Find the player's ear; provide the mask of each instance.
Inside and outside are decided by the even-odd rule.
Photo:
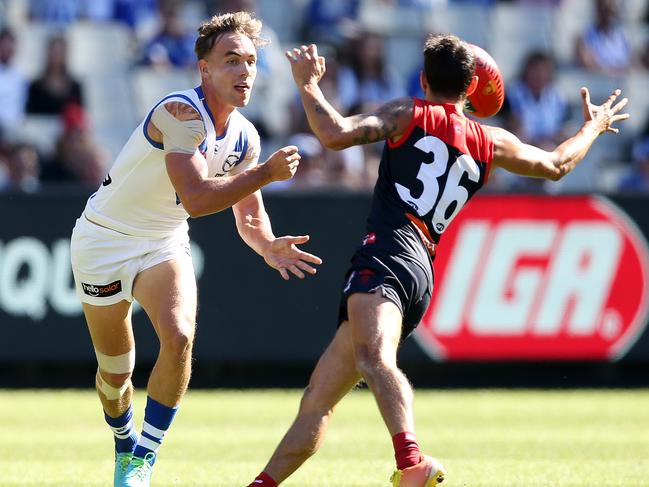
[[[203,77],[209,77],[209,73],[208,64],[206,60],[204,59],[200,59],[198,60],[199,70],[202,78]]]
[[[466,91],[466,95],[467,97],[473,94],[475,91],[477,87],[479,78],[477,77],[479,76],[473,76],[471,81]]]
[[[422,71],[420,71],[420,86],[425,95],[425,93],[427,93],[428,86],[428,82],[425,75],[425,73],[422,69]]]

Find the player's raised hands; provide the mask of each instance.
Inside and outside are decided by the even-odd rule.
[[[615,104],[614,103],[621,93],[621,90],[616,89],[602,105],[595,105],[591,103],[589,90],[585,87],[581,87],[581,92],[583,107],[584,122],[594,122],[600,134],[606,132],[619,133],[619,129],[612,127],[613,122],[629,119],[629,113],[618,114],[628,104],[628,99],[624,98]]]
[[[265,163],[272,181],[278,181],[291,179],[297,170],[301,157],[296,146],[287,146],[278,150],[271,155]]]
[[[316,44],[310,44],[309,46],[303,45],[299,48],[295,48],[291,50],[288,50],[284,53],[290,62],[294,80],[297,85],[305,85],[311,83],[318,83],[326,71],[326,65],[325,58],[318,55]]]
[[[289,280],[289,272],[301,279],[305,278],[305,272],[309,274],[316,274],[316,269],[311,264],[321,264],[322,260],[318,257],[312,254],[300,250],[297,245],[305,243],[309,240],[309,235],[303,236],[285,236],[276,238],[265,251],[263,256],[267,264],[278,271],[284,280]]]

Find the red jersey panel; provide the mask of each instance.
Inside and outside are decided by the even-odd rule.
[[[436,243],[450,223],[477,190],[486,183],[493,155],[493,142],[488,131],[478,123],[465,117],[451,104],[435,104],[415,98],[412,121],[404,134],[396,142],[386,141],[379,169],[379,176],[374,191],[372,206],[368,220],[368,231],[379,231],[387,227],[394,229],[408,223],[406,213],[410,213],[425,223],[433,239]]]

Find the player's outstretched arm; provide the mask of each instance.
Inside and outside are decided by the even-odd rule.
[[[271,182],[289,179],[293,177],[299,164],[300,157],[297,146],[287,146],[277,151],[263,164],[254,167],[234,176],[216,178],[208,176],[206,162],[202,155],[197,151],[191,154],[171,152],[166,155],[166,167],[171,181],[185,210],[193,217],[199,217],[215,213],[228,208]]]
[[[271,223],[263,203],[261,192],[257,191],[234,205],[233,209],[239,234],[250,247],[263,257],[268,265],[277,270],[285,280],[289,280],[289,272],[301,279],[305,277],[305,273],[316,274],[316,269],[310,264],[321,264],[322,260],[318,257],[299,249],[297,245],[305,243],[309,240],[309,236],[291,236],[275,237],[272,231]]]
[[[396,139],[405,131],[411,121],[414,102],[412,98],[406,97],[389,102],[373,112],[344,117],[327,101],[318,85],[326,70],[325,58],[318,55],[316,46],[312,44],[291,50],[285,53],[290,62],[294,79],[300,93],[310,127],[323,144],[330,149],[340,150],[354,145],[371,143],[388,139]]]
[[[590,101],[590,94],[585,86],[581,90],[584,119],[584,124],[576,134],[562,143],[552,152],[545,151],[537,147],[522,143],[517,137],[502,128],[488,127],[494,141],[494,155],[493,164],[510,172],[526,176],[558,180],[573,170],[579,162],[583,160],[591,146],[598,136],[607,132],[618,133],[619,129],[612,127],[613,123],[627,119],[629,115],[619,113],[629,101],[625,98],[615,103],[622,91],[616,89],[602,105],[593,105]]]

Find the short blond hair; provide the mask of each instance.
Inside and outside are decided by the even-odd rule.
[[[214,16],[210,19],[202,23],[198,29],[198,37],[195,44],[195,53],[199,59],[204,59],[222,34],[232,32],[247,36],[253,43],[256,48],[264,47],[269,41],[260,37],[260,32],[262,28],[262,22],[249,12],[243,11],[238,12],[228,13]]]

